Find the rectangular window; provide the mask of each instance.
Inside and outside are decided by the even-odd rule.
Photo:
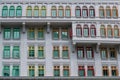
[[[89,35],[89,29],[88,28],[84,28],[84,37],[88,37]]]
[[[88,66],[88,68],[87,75],[90,76],[94,76],[94,70],[93,66]]]
[[[91,30],[91,37],[95,37],[96,35],[96,29],[94,28],[89,29]]]
[[[58,46],[54,46],[53,49],[53,58],[59,58],[59,47]]]
[[[100,10],[99,15],[100,13],[100,17],[104,17],[104,10]]]
[[[19,76],[19,66],[13,66],[12,72],[12,76],[17,77]]]
[[[82,29],[80,28],[76,28],[76,36],[81,37],[82,35]]]
[[[111,66],[111,75],[114,76],[118,76],[118,68],[117,70],[116,66]]]
[[[103,76],[109,76],[109,71],[107,66],[103,66]]]
[[[11,29],[9,28],[4,28],[4,39],[8,39],[6,40],[11,39]]]
[[[110,48],[110,58],[112,59],[116,59],[117,58],[117,54],[115,48]]]
[[[4,46],[3,57],[5,59],[10,58],[10,46]]]
[[[65,13],[66,17],[71,17],[71,15],[70,10],[65,10]]]
[[[44,58],[44,47],[43,46],[39,46],[38,49],[38,58]]]
[[[61,32],[62,38],[63,39],[68,39],[68,29],[66,28],[64,29],[62,29],[62,34]]]
[[[53,28],[53,34],[52,32],[53,36],[52,34],[54,40],[58,40],[59,38],[59,29],[57,29]]]
[[[90,59],[92,59],[94,57],[93,48],[87,48],[86,55],[87,53],[87,58]]]
[[[85,76],[85,71],[84,66],[78,66],[78,75],[81,76]]]
[[[32,58],[36,57],[35,56],[35,53],[34,46],[29,46],[29,56],[27,57]]]
[[[106,35],[105,29],[103,27],[102,29],[101,27],[100,32],[101,37],[105,37]]]
[[[39,77],[43,77],[44,75],[44,66],[43,65],[39,65],[38,68],[38,75]]]
[[[54,66],[54,76],[56,77],[60,76],[60,66]]]
[[[63,75],[64,77],[68,77],[69,75],[69,66],[63,66]]]
[[[28,31],[28,39],[35,39],[35,32],[34,28],[29,28]]]
[[[4,65],[3,68],[3,76],[5,77],[9,77],[10,75],[10,66]]]
[[[81,16],[80,13],[81,15],[81,10],[79,8],[78,11],[77,9],[75,13],[76,17],[80,17]]]
[[[35,66],[29,66],[29,77],[34,77],[35,75]]]
[[[13,31],[13,39],[20,39],[20,28],[14,28]]]
[[[94,17],[94,10],[92,8],[89,13],[90,13],[90,17]]]
[[[62,49],[62,57],[65,58],[69,58],[68,46],[67,48],[67,46],[63,46]]]
[[[44,29],[42,28],[38,28],[38,39],[44,39]]]
[[[107,57],[107,49],[105,48],[101,48],[100,53],[101,53],[101,57],[102,59],[106,59]]]
[[[82,13],[83,17],[87,17],[87,10],[84,10],[83,8]]]
[[[13,54],[12,55],[14,59],[16,59],[20,58],[20,50],[19,46],[13,46]]]
[[[82,47],[78,47],[77,50],[77,57],[80,58],[84,58],[84,48]]]
[[[42,17],[46,17],[46,10],[41,10],[41,15]]]
[[[119,37],[119,29],[114,29],[114,37],[117,38]]]
[[[112,29],[108,29],[107,33],[108,35],[108,37],[112,37]]]
[[[52,13],[52,17],[56,17],[57,15],[57,11],[56,10],[52,10],[51,15]]]
[[[61,17],[63,17],[63,10],[59,10],[58,16]]]

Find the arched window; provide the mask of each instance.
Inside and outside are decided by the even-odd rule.
[[[82,35],[82,30],[81,25],[78,24],[76,27],[76,35],[77,37],[81,37]]]
[[[52,6],[51,11],[51,15],[52,17],[56,17],[57,15],[57,11],[56,6]]]
[[[40,7],[36,6],[34,8],[34,17],[38,17],[39,15],[39,8]]]
[[[8,15],[8,7],[7,6],[3,6],[2,11],[2,17],[7,17]]]
[[[95,25],[91,25],[90,27],[90,31],[91,37],[95,37],[96,35],[96,30]]]
[[[22,16],[22,7],[21,6],[17,6],[16,13],[17,18],[18,17]]]
[[[103,6],[100,6],[99,9],[99,15],[101,18],[105,17],[105,14]]]
[[[27,8],[27,15],[26,13],[27,17],[32,17],[32,8],[33,7],[29,6]]]
[[[14,17],[15,15],[15,7],[14,6],[10,6],[9,11],[9,15],[10,17]]]
[[[71,11],[70,6],[66,6],[65,11],[65,17],[71,17]]]
[[[108,25],[107,28],[107,33],[108,37],[112,37],[112,29],[111,25]]]
[[[107,18],[111,17],[111,10],[109,6],[107,6],[106,9],[106,17],[109,17]]]
[[[43,6],[41,8],[41,17],[46,17],[46,8],[47,7]]]
[[[104,25],[101,25],[100,29],[100,33],[101,37],[106,37],[106,30]]]
[[[59,17],[63,17],[64,15],[64,13],[63,6],[59,6],[58,15]]]
[[[81,10],[79,6],[76,6],[75,11],[75,16],[77,17],[81,17]]]
[[[84,37],[88,37],[89,35],[89,30],[88,25],[84,25],[83,31],[84,35]]]
[[[114,6],[113,5],[112,12],[112,16],[116,18],[117,16],[118,18],[118,9]]]
[[[114,37],[117,38],[119,37],[119,29],[117,25],[115,25],[114,28]]]
[[[90,6],[89,9],[89,16],[91,17],[95,17],[95,10],[93,6]]]
[[[88,10],[86,6],[83,6],[82,9],[82,15],[84,18],[88,17]]]

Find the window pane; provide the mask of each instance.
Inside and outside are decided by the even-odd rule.
[[[54,72],[54,76],[60,76],[60,70],[58,69],[57,71],[55,68]]]
[[[108,8],[106,11],[106,16],[109,17],[110,17],[110,10]]]
[[[16,77],[19,76],[19,66],[13,66],[12,75],[12,76]]]
[[[87,58],[92,58],[92,52],[93,51],[87,50]]]
[[[9,28],[5,28],[4,31],[4,39],[10,39],[11,37],[11,29]]]
[[[9,14],[10,18],[11,17],[15,16],[15,10],[14,9],[10,9]]]
[[[78,49],[77,54],[78,58],[84,58],[84,55],[83,50]]]
[[[38,58],[43,58],[44,56],[44,51],[42,50],[38,50]]]
[[[44,17],[46,16],[46,10],[41,10],[41,16]]]
[[[39,15],[39,10],[35,9],[34,12],[34,16],[38,17]]]
[[[3,66],[3,76],[6,77],[10,76],[10,66]]]
[[[105,30],[106,29],[102,28],[100,30],[101,37],[105,37]]]
[[[88,37],[88,29],[86,28],[84,28],[84,36],[87,37]]]
[[[118,37],[119,35],[119,31],[120,30],[116,29],[114,31],[114,37]]]
[[[68,39],[68,31],[67,30],[63,30],[62,33],[62,39]]]
[[[82,12],[82,16],[85,17],[87,17],[87,10],[83,10]]]
[[[106,59],[107,57],[107,55],[106,50],[102,50],[101,53],[101,55],[102,59]]]
[[[68,52],[68,50],[63,50],[62,53],[63,58],[68,58],[69,57]]]
[[[91,36],[94,37],[95,35],[95,29],[91,29]]]
[[[35,76],[35,72],[34,69],[30,69],[29,71],[29,75],[30,77],[34,77]]]
[[[43,29],[42,29],[38,31],[38,39],[44,39],[44,33]]]
[[[20,54],[19,46],[14,46],[13,49],[13,55],[12,53],[13,57],[14,58],[19,58]]]
[[[3,57],[4,58],[10,58],[10,46],[4,46]]]
[[[79,76],[86,76],[83,74],[85,74],[84,70],[79,70]]]
[[[108,29],[108,37],[112,37],[112,30],[110,29]]]
[[[58,12],[59,17],[63,17],[63,10],[59,10],[59,14]]]
[[[66,17],[70,17],[71,15],[69,8],[68,10],[65,10],[65,13]]]
[[[30,9],[31,10],[27,10],[27,16],[32,16],[32,10]]]
[[[90,17],[94,17],[94,10],[92,8],[89,13],[90,15]]]
[[[35,31],[33,29],[29,29],[28,34],[28,39],[35,39]]]
[[[88,76],[93,76],[93,70],[88,70],[88,73],[87,71]]]
[[[53,58],[59,58],[59,50],[54,50],[53,53]]]
[[[20,39],[20,29],[18,28],[14,28],[13,31],[13,39]]]
[[[79,11],[81,10],[76,9],[76,13],[75,11],[76,15],[76,17],[80,17],[81,12]]]
[[[56,17],[57,12],[55,11],[57,10],[52,10],[52,17]]]
[[[113,17],[117,17],[117,10],[115,9],[113,9]]]
[[[82,34],[81,29],[82,28],[77,28],[76,31],[76,36],[80,37],[81,36],[82,36],[81,32]]]
[[[59,31],[58,30],[54,30],[53,33],[53,39],[59,39]]]
[[[2,11],[2,15],[3,17],[7,17],[8,15],[8,9],[3,9]]]
[[[38,75],[39,77],[44,76],[44,69],[39,69],[38,71]]]
[[[101,10],[99,11],[100,17],[104,17],[104,10]]]
[[[63,71],[63,76],[65,77],[69,76],[69,70],[65,69]]]

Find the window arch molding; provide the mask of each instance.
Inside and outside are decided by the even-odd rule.
[[[81,17],[81,10],[80,6],[76,6],[75,9],[75,16],[77,17]]]
[[[14,6],[10,6],[9,11],[9,15],[10,17],[14,17],[15,15],[15,7]]]
[[[60,17],[64,17],[64,10],[63,6],[59,6],[58,11],[58,16]]]
[[[16,11],[16,15],[17,17],[21,17],[22,15],[22,7],[21,6],[17,6]]]
[[[56,6],[52,6],[51,9],[51,16],[53,17],[57,17],[57,10]]]
[[[112,13],[111,14],[111,10],[110,6],[106,6],[106,17],[109,18],[110,18]]]
[[[2,11],[2,17],[7,17],[8,15],[8,6],[3,6]]]
[[[47,12],[46,11],[46,6],[42,5],[44,6],[41,6],[41,17],[46,17]]]
[[[105,17],[105,13],[104,8],[105,7],[101,6],[99,8],[99,17],[101,18]]]
[[[28,17],[32,17],[32,6],[27,6],[27,10],[26,8],[27,12],[26,14],[27,16]]]
[[[70,18],[71,16],[71,7],[70,6],[66,6],[65,9],[65,17]]]
[[[95,17],[95,10],[93,6],[90,6],[89,9],[89,17],[92,17],[90,18]]]
[[[34,6],[34,17],[38,17],[39,15],[39,7],[38,6]]]
[[[88,10],[87,6],[83,6],[82,9],[82,16],[83,18],[87,18],[88,16]]]
[[[115,6],[113,6],[112,9],[112,17],[117,18],[118,16],[118,8]]]

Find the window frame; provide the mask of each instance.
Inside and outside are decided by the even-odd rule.
[[[91,25],[90,28],[90,33],[91,37],[96,37],[96,29],[95,25]],[[92,29],[94,29],[94,35],[92,35]]]
[[[60,75],[60,66],[54,66],[54,73],[53,71],[54,77],[59,77]],[[58,74],[57,75],[55,74],[57,70]]]
[[[44,47],[42,46],[38,46],[38,58],[43,59],[45,56],[44,51]],[[39,51],[43,52],[41,54],[42,56],[40,58],[40,54]]]
[[[106,18],[111,18],[112,17],[111,13],[112,15],[111,10],[110,6],[107,6],[106,9]],[[109,11],[109,16],[108,14]]]
[[[102,72],[103,76],[109,76],[109,71],[108,66],[103,66],[102,68]],[[104,69],[106,72],[104,74]]]
[[[69,59],[69,49],[68,48],[70,47],[66,46],[63,46],[62,49],[62,58],[65,59]],[[67,56],[64,56],[66,53],[63,52],[66,51],[67,51]]]
[[[89,37],[89,29],[88,25],[84,25],[83,30],[83,36],[85,37]],[[86,35],[84,30],[87,29],[87,35]]]
[[[51,16],[52,18],[56,18],[57,16],[57,10],[56,6],[52,6],[51,9]],[[54,12],[53,13],[53,11],[54,11]]]
[[[99,9],[99,16],[100,18],[104,18],[105,16],[105,11],[103,6],[100,6]],[[102,14],[101,16],[101,12],[102,10]]]
[[[63,77],[67,77],[70,76],[70,71],[69,66],[63,66]],[[65,76],[64,71],[68,71],[68,74],[66,75]]]
[[[60,57],[60,53],[59,46],[53,46],[53,59],[59,59]],[[57,51],[58,52],[58,56],[56,58],[55,55],[54,51]]]
[[[64,11],[63,6],[59,6],[58,11],[58,16],[59,18],[63,18],[64,16]],[[60,11],[62,11],[62,16],[60,16]]]
[[[21,6],[17,6],[16,11],[16,17],[22,17],[22,8]],[[21,13],[18,14],[18,11],[20,11]]]
[[[78,66],[78,76],[80,76],[85,77],[85,67],[83,66]],[[81,70],[84,71],[84,74],[82,75],[80,75],[80,72]]]
[[[95,16],[95,10],[93,6],[90,6],[89,9],[89,16],[90,18],[94,18]],[[91,15],[91,11],[93,11],[93,15]]]
[[[15,17],[15,7],[14,6],[10,6],[9,11],[9,17]],[[11,10],[13,14],[11,16]]]
[[[41,6],[41,16],[42,18],[46,17],[47,11],[46,10],[46,6]],[[44,15],[42,14],[45,13]]]
[[[112,17],[114,18],[118,18],[118,8],[115,6],[113,6],[112,9]],[[114,9],[116,11],[116,15],[114,15]]]
[[[104,25],[101,25],[100,28],[100,36],[104,38],[106,37],[106,29]],[[103,34],[101,31],[102,29],[104,32]]]
[[[71,16],[71,10],[70,6],[66,6],[65,9],[65,16],[66,18],[70,18]],[[68,14],[69,11],[69,16]]]
[[[29,77],[34,77],[35,76],[35,66],[33,65],[29,65],[28,68],[28,75]],[[33,71],[34,73],[32,76],[31,75],[30,71]]]
[[[8,15],[8,6],[3,6],[2,9],[2,17],[7,17]],[[4,10],[6,13],[6,15],[4,15]]]
[[[119,38],[119,29],[117,25],[114,25],[114,34],[114,38]],[[116,34],[115,31],[116,29],[117,31],[117,37],[115,34]]]
[[[87,76],[95,76],[94,67],[92,66],[88,66],[87,69]],[[88,71],[91,70],[92,71],[92,75],[88,75]]]
[[[36,18],[40,17],[39,16],[39,7],[38,6],[34,6],[33,16]],[[36,15],[36,10],[37,12],[38,15]]]
[[[81,16],[81,10],[80,6],[76,6],[75,9],[75,16],[76,18],[80,18]],[[78,17],[77,11],[79,11],[79,15]]]
[[[34,58],[35,58],[35,47],[33,46],[28,46],[28,58],[31,58],[29,59]],[[31,52],[33,52],[32,55],[31,57]]]
[[[27,6],[26,13],[26,17],[32,17],[33,13],[32,15],[32,6]],[[30,14],[29,12],[30,10]]]
[[[76,27],[76,36],[78,37],[82,37],[82,29],[81,25],[78,24]],[[80,33],[80,35],[78,35],[78,34],[78,29]]]
[[[87,6],[83,6],[82,9],[82,17],[84,18],[88,18],[88,10]],[[84,14],[85,13],[87,14]]]
[[[43,77],[45,74],[45,70],[44,65],[39,65],[38,68],[38,75],[39,77]],[[41,70],[43,73],[44,74],[39,74],[40,72]]]

